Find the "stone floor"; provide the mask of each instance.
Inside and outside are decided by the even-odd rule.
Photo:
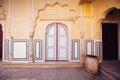
[[[0,80],[111,80],[109,79],[104,75],[101,73],[95,74],[91,74],[87,72],[85,72],[87,71],[83,69],[85,68],[80,68],[76,67],[78,68],[64,67],[66,68],[62,67],[63,68],[57,67],[52,68],[44,67],[46,68],[38,67],[29,67],[31,68],[27,67],[29,68],[25,67],[1,67],[0,70]]]
[[[100,64],[100,71],[104,72],[107,76],[111,77],[111,79],[116,80],[120,80],[120,61],[116,60],[110,60],[106,61],[102,61]]]

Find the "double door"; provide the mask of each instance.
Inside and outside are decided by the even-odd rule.
[[[65,25],[59,23],[55,23],[50,25],[49,25],[47,29],[46,40],[46,60],[57,60],[55,61],[60,60],[67,60],[68,59],[68,55],[67,48],[68,47],[67,42],[67,29]]]

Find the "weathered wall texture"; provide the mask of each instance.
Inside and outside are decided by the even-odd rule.
[[[32,36],[32,39],[42,39],[43,41],[43,52],[45,53],[45,49],[46,31],[48,25],[52,23],[61,23],[65,24],[68,28],[69,38],[68,40],[69,44],[69,52],[72,52],[71,51],[71,41],[72,39],[76,39],[80,40],[80,60],[83,61],[84,61],[85,51],[85,44],[84,46],[85,40],[93,40],[94,42],[99,41],[101,42],[102,40],[102,29],[101,25],[107,14],[111,9],[115,8],[119,9],[120,7],[120,0],[94,0],[90,3],[79,3],[79,0],[1,0],[2,5],[0,8],[0,15],[1,13],[0,19],[0,23],[2,24],[4,36],[4,40],[7,39],[11,40],[12,39],[30,39],[30,36]],[[95,48],[93,48],[94,54],[96,53]],[[71,54],[72,53],[69,53],[69,61],[71,56]],[[31,47],[30,50],[33,46],[32,43],[30,43]],[[2,19],[2,14],[4,14],[4,16]],[[45,55],[44,54],[44,59],[45,57]],[[30,52],[31,54],[33,53],[31,52]],[[120,24],[120,21],[118,21],[119,22]]]

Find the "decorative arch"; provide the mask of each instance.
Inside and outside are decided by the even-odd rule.
[[[39,9],[38,16],[39,19],[43,18],[47,19],[45,18],[54,18],[58,19],[62,17],[72,17],[71,11],[75,11],[71,9],[70,9],[68,5],[66,4],[62,5],[57,2],[52,5],[48,4],[45,5],[47,6],[43,7],[45,8],[40,10]],[[59,11],[60,8],[61,11]],[[63,14],[63,12],[64,12],[64,13]],[[67,12],[68,12],[68,13],[67,14]]]
[[[47,9],[45,8],[49,6],[53,7],[57,4],[58,4],[63,7],[66,6],[68,6],[71,11],[77,11],[75,9],[71,8],[69,4],[67,3],[61,4],[63,3],[57,2],[55,2],[51,4],[47,4],[42,8],[37,11],[41,11]]]
[[[58,1],[56,1],[52,3],[46,3],[43,8],[43,7],[37,11],[37,17],[35,18],[35,24],[33,28],[33,36],[35,32],[35,29],[37,27],[37,25],[39,23],[39,21],[41,21],[41,20],[49,20],[49,19],[53,19],[53,20],[62,20],[64,18],[64,19],[68,19],[69,18],[70,19],[70,18],[73,18],[72,14],[76,14],[76,10],[72,8],[71,7],[68,3],[62,3],[62,2],[58,2]],[[48,11],[47,9],[49,8],[52,8],[48,10],[54,10],[54,9],[56,6],[59,6],[64,9],[66,8],[69,11],[69,14],[68,15],[66,14],[66,17],[65,16],[62,16],[63,14],[59,17],[57,15],[52,15],[52,16],[48,17],[48,15],[52,14],[53,11],[51,11],[51,13],[49,14],[49,12],[47,12]],[[41,17],[42,14],[47,16],[43,16]],[[47,14],[44,14],[44,13],[47,13]],[[60,15],[60,13],[57,14]],[[66,11],[64,10],[64,11]],[[62,12],[62,11],[61,11]],[[65,15],[65,14],[64,15]]]

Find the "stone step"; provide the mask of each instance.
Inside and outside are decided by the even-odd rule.
[[[102,73],[108,77],[109,79],[114,80],[120,80],[120,76],[116,74],[116,75],[113,73],[112,73],[105,69],[101,67],[99,68],[101,69],[99,69],[101,73]]]
[[[79,62],[49,62],[35,63],[8,63],[2,62],[1,64],[0,62],[0,67],[83,67],[83,64]]]

